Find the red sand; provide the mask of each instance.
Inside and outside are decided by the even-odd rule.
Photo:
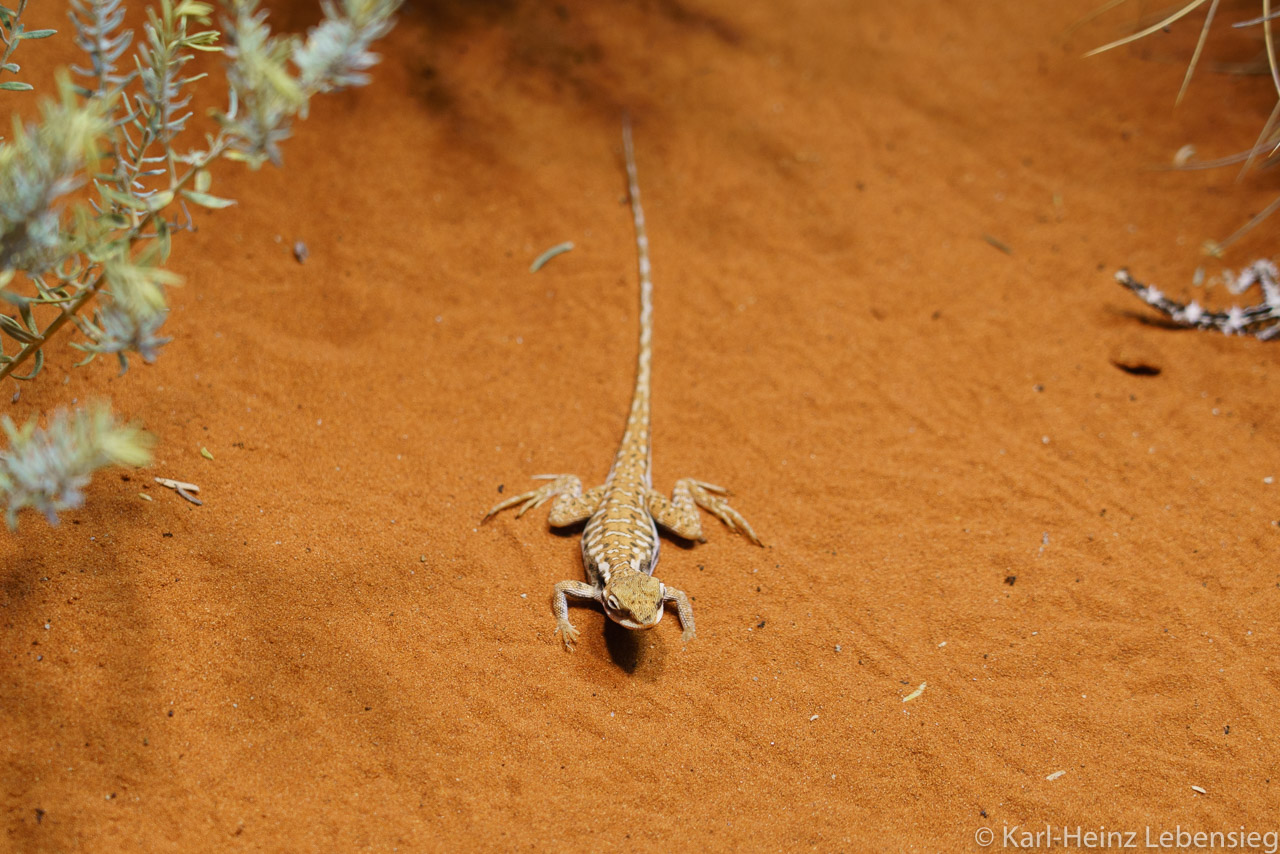
[[[11,851],[686,850],[974,850],[976,829],[1067,827],[1137,832],[1277,830],[1280,576],[1276,559],[1279,346],[1142,325],[1143,307],[1110,279],[1117,265],[1184,296],[1204,238],[1224,236],[1277,195],[1276,176],[1151,171],[1189,141],[1207,158],[1248,147],[1275,100],[1266,79],[1199,74],[1181,108],[1172,105],[1198,21],[1144,45],[1085,60],[1080,55],[1136,21],[1137,6],[1064,36],[1093,3],[740,4],[718,0],[550,5],[493,0],[408,6],[369,87],[320,100],[287,146],[284,170],[221,169],[213,189],[241,200],[177,242],[172,342],[158,364],[118,377],[108,359],[80,371],[64,343],[10,411],[18,419],[103,393],[161,439],[150,470],[99,474],[84,507],[55,528],[28,514],[0,557],[4,846]],[[638,637],[605,629],[598,610],[575,609],[583,643],[567,655],[552,634],[551,584],[582,575],[576,536],[548,534],[544,512],[478,523],[485,508],[541,471],[603,478],[619,436],[632,380],[637,287],[618,135],[623,109],[633,114],[656,282],[655,485],[692,475],[726,484],[768,545],[763,551],[709,523],[707,545],[668,544],[659,575],[696,598],[699,638],[682,650],[674,619]],[[1274,219],[1226,260],[1237,267],[1273,249]],[[72,53],[66,34],[22,49],[26,65]],[[154,474],[198,482],[202,508],[150,482]],[[299,31],[319,13],[302,2],[272,20]],[[578,246],[531,276],[530,260],[565,239]],[[1120,372],[1112,358],[1140,358],[1163,369],[1154,378]],[[66,27],[52,7],[31,23]]]

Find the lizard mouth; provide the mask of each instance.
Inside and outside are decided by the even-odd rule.
[[[610,619],[628,629],[633,630],[645,630],[654,628],[661,619],[663,612],[659,610],[652,621],[648,623],[642,623],[632,619],[622,613],[611,610],[606,607],[606,614]]]

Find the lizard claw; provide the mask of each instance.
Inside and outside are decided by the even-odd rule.
[[[574,648],[574,643],[578,640],[579,631],[566,619],[557,620],[557,626],[556,633],[559,633],[562,637],[566,650],[572,652]]]
[[[693,484],[708,492],[726,496],[731,494],[727,488],[706,482],[696,480],[692,480]]]
[[[725,500],[724,496],[729,494],[726,489],[698,481],[692,481],[692,492],[695,503],[721,520],[731,532],[744,534],[754,545],[762,545],[761,541],[745,518]]]

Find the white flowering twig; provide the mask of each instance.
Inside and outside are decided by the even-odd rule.
[[[1264,341],[1280,337],[1280,272],[1272,261],[1262,258],[1246,268],[1237,276],[1228,271],[1223,272],[1227,287],[1233,294],[1239,294],[1256,285],[1262,292],[1262,302],[1245,307],[1233,306],[1223,311],[1207,310],[1195,300],[1184,303],[1169,299],[1158,288],[1135,281],[1124,268],[1116,273],[1116,280],[1149,305],[1162,312],[1173,323],[1190,328],[1215,329],[1227,335],[1253,335]]]
[[[1262,292],[1262,302],[1248,306],[1234,306],[1222,311],[1208,310],[1195,300],[1185,303],[1170,299],[1157,288],[1137,281],[1123,268],[1115,274],[1116,280],[1148,304],[1160,311],[1174,324],[1191,328],[1215,329],[1229,335],[1253,335],[1264,340],[1280,337],[1280,290],[1276,264],[1264,258],[1247,267],[1237,276],[1225,270],[1224,277],[1228,289],[1237,294],[1257,285]],[[1278,98],[1254,145],[1241,155],[1212,162],[1190,163],[1179,161],[1179,168],[1199,168],[1243,162],[1242,174],[1252,167],[1271,164],[1280,148],[1280,70],[1272,23],[1279,16],[1271,10],[1271,0],[1261,0],[1259,16],[1232,24],[1234,28],[1261,26],[1270,76]],[[1090,56],[1144,38],[1162,30],[1192,12],[1207,6],[1201,31],[1177,97],[1179,103],[1188,87],[1209,35],[1221,0],[1189,0],[1151,25],[1089,52]],[[1223,241],[1205,240],[1204,252],[1211,257],[1221,258],[1228,247],[1280,208],[1278,198]]]

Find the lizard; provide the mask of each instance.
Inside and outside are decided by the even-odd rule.
[[[510,497],[491,507],[484,520],[518,504],[517,517],[553,498],[548,524],[556,528],[587,521],[582,533],[581,550],[588,581],[568,580],[555,584],[552,601],[557,627],[566,649],[572,650],[579,634],[569,618],[568,596],[598,602],[610,619],[630,630],[650,629],[658,624],[668,603],[674,604],[682,629],[682,643],[695,638],[695,623],[690,598],[681,590],[667,586],[653,576],[660,553],[658,525],[684,539],[705,542],[698,507],[703,508],[757,545],[763,545],[750,524],[727,501],[728,490],[695,478],[682,478],[675,483],[670,499],[652,488],[652,454],[650,417],[653,295],[648,239],[639,188],[630,121],[622,129],[631,210],[637,247],[640,300],[638,352],[634,388],[624,433],[605,482],[584,492],[581,478],[568,474],[534,476],[550,482],[540,488]]]

